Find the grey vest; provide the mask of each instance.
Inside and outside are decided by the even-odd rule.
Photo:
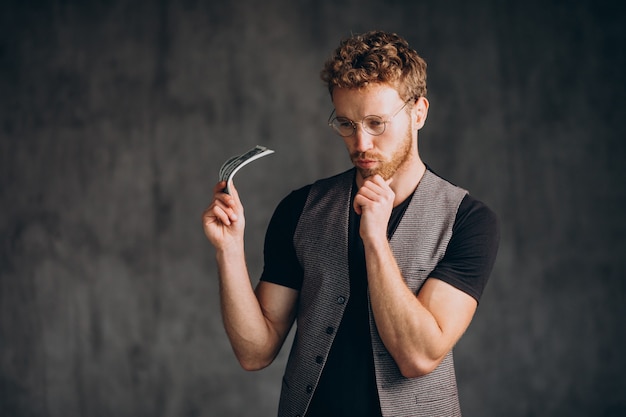
[[[278,417],[304,416],[323,369],[350,295],[350,283],[348,265],[348,224],[354,169],[336,176],[316,182],[311,189],[294,235],[295,250],[304,271],[297,318],[297,330],[283,380]],[[390,242],[392,251],[408,287],[416,293],[444,254],[452,234],[452,229],[460,202],[468,192],[449,183],[427,170],[419,184],[411,201]],[[448,354],[439,366],[430,374],[416,378],[404,378],[380,339],[370,307],[370,327],[378,392],[383,416],[442,416],[451,417],[460,415],[452,352]]]

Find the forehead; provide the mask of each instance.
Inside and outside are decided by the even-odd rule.
[[[365,87],[357,89],[334,88],[332,99],[337,115],[351,118],[356,117],[362,117],[373,114],[384,114],[393,110],[393,108],[403,101],[398,92],[394,87],[388,84],[372,84]]]

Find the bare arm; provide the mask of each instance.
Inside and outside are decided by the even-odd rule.
[[[391,251],[386,235],[387,225],[393,206],[394,195],[388,183],[378,176],[365,181],[355,198],[355,210],[362,215],[360,233],[364,243],[366,263],[372,309],[380,337],[404,376],[413,377],[427,374],[436,368],[469,326],[477,305],[472,297],[444,282],[433,278],[427,280],[417,296],[407,287]]]
[[[203,222],[205,235],[215,248],[220,284],[221,310],[225,329],[235,354],[242,367],[247,370],[255,370],[263,368],[271,363],[280,349],[294,321],[298,291],[270,283],[260,282],[255,292],[251,284],[245,260],[244,241],[245,220],[242,205],[235,187],[231,185],[231,195],[223,193],[225,182],[216,184],[213,203],[203,212]]]
[[[387,349],[392,355],[403,375],[409,377],[424,375],[434,370],[458,341],[469,325],[478,304],[475,299],[445,282],[432,278],[427,279],[417,296],[410,291],[403,279],[391,252],[387,244],[387,249],[371,250],[366,249],[368,280],[373,313],[379,333]]]

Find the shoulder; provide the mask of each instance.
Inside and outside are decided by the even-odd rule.
[[[460,203],[469,192],[436,173],[427,165],[427,169],[418,186],[417,193],[421,193],[434,205],[438,208],[437,212],[444,213],[453,214],[457,212]]]
[[[456,216],[455,227],[471,225],[480,225],[489,226],[489,228],[498,228],[498,219],[496,213],[486,204],[469,193],[469,192],[435,172],[431,167],[427,165],[427,170],[435,176],[442,183],[444,183],[451,187],[455,188],[461,192],[463,197],[458,207]]]
[[[294,229],[302,212],[312,185],[309,184],[291,192],[281,200],[275,210],[270,223],[271,228],[281,225],[280,227],[286,229]]]
[[[298,189],[292,191],[286,196],[283,199],[278,205],[277,210],[281,208],[285,210],[292,210],[301,211],[301,209],[304,204],[312,186],[312,184],[308,184]]]
[[[466,194],[460,205],[457,213],[454,227],[457,231],[460,229],[478,229],[491,234],[499,235],[499,220],[495,212],[486,204],[470,194]]]

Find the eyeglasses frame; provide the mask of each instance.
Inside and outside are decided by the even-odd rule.
[[[367,115],[362,118],[361,121],[356,122],[346,117],[332,117],[335,113],[336,109],[333,109],[330,115],[327,123],[330,128],[337,134],[342,137],[348,137],[352,136],[356,133],[357,129],[357,124],[360,124],[364,130],[373,136],[380,136],[385,132],[387,124],[405,108],[409,102],[417,99],[413,97],[404,102],[402,106],[390,116],[389,115],[387,121],[382,117],[378,115]],[[379,133],[374,133],[367,129],[363,123],[366,119],[371,117],[375,117],[380,118],[383,124],[383,130]],[[334,121],[341,118],[349,122],[352,126],[352,132],[348,135],[342,135],[333,125]]]

